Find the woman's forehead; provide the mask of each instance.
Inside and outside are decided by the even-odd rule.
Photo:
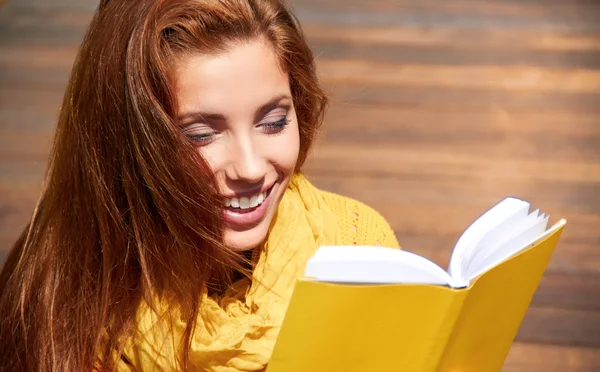
[[[181,58],[177,66],[175,80],[179,112],[194,111],[211,112],[234,116],[245,114],[280,96],[290,95],[289,80],[287,74],[281,69],[279,61],[271,46],[260,39],[256,39],[251,41],[233,44],[226,52],[215,54],[190,54]]]

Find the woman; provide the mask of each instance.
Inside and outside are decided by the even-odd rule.
[[[388,224],[375,211],[355,201],[315,189],[299,172],[323,117],[327,99],[318,85],[312,55],[293,16],[276,0],[139,0],[106,0],[101,3],[80,49],[62,106],[44,189],[30,223],[15,245],[0,276],[0,365],[7,370],[164,370],[253,371],[265,369],[296,279],[302,275],[304,264],[318,246],[338,244],[398,245]]]

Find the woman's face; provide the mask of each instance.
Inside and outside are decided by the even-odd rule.
[[[235,251],[244,251],[258,246],[264,241],[278,205],[291,179],[299,153],[299,131],[287,74],[281,69],[277,59],[270,46],[260,39],[232,45],[227,52],[214,55],[193,54],[182,58],[176,69],[176,91],[179,107],[178,117],[182,130],[197,146],[214,171],[223,199],[222,211],[226,222],[224,238],[226,245]]]

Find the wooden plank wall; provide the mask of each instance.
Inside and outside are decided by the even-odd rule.
[[[600,2],[593,0],[377,0],[297,0],[292,2],[316,55],[321,79],[332,100],[322,135],[304,170],[319,187],[354,197],[376,208],[389,220],[402,246],[445,266],[458,235],[482,212],[506,195],[524,197],[556,218],[563,217],[570,221],[507,360],[504,371],[600,371]],[[39,191],[59,104],[75,53],[98,0],[10,0],[0,7],[0,260],[7,251],[30,214]]]

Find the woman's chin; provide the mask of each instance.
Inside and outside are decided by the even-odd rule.
[[[261,227],[262,223],[249,230],[243,231],[237,231],[226,227],[224,234],[224,244],[230,249],[235,252],[244,252],[255,248],[261,245],[265,240],[267,235],[268,229]]]

